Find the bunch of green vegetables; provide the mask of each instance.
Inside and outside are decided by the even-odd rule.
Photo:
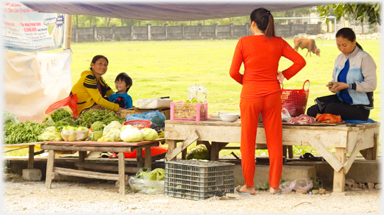
[[[47,125],[34,122],[30,122],[28,121],[24,123],[22,122],[11,122],[7,123],[4,127],[4,140],[5,144],[9,144],[26,143],[38,142],[38,136],[43,133]]]
[[[71,117],[67,117],[65,118],[64,118],[54,124],[55,127],[61,132],[63,128],[63,127],[67,126],[71,126],[75,127],[78,126],[78,122]]]
[[[90,128],[93,123],[97,121],[99,121],[106,125],[110,124],[113,121],[117,121],[121,123],[125,122],[125,119],[121,117],[113,111],[111,110],[103,109],[105,110],[96,109],[92,109],[82,113],[78,116],[77,120],[80,126],[84,126],[85,127]]]

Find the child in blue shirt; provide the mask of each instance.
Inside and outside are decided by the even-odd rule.
[[[113,93],[109,98],[110,102],[117,103],[122,108],[129,109],[133,107],[133,104],[132,99],[130,95],[128,95],[128,91],[132,85],[132,80],[127,74],[123,72],[118,75],[115,80],[115,84],[117,92]]]

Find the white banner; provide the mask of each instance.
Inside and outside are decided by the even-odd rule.
[[[4,54],[5,58],[4,87],[4,109],[18,116],[20,121],[42,122],[45,110],[53,103],[68,96],[72,87],[72,82],[70,66],[71,60],[71,50],[60,51],[53,53],[37,53],[21,52],[9,50],[5,50]]]
[[[61,48],[64,36],[64,15],[57,16],[55,13],[39,13],[29,8],[18,2],[3,2],[3,24],[4,46],[5,48],[10,50],[34,52]]]

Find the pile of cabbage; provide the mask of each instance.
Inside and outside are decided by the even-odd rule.
[[[129,186],[131,187],[132,191],[137,192],[149,194],[156,194],[164,192],[164,188],[165,170],[161,168],[157,168],[151,171],[141,169],[134,177],[130,177],[128,181]]]
[[[145,128],[140,130],[132,125],[123,125],[118,121],[113,121],[107,125],[106,125],[99,121],[97,121],[92,124],[91,128],[92,132],[90,139],[93,141],[104,142],[116,142],[120,141],[129,142],[138,142],[143,140],[146,141],[151,141],[157,139],[159,136],[156,130],[149,128]]]

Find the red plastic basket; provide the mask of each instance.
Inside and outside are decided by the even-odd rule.
[[[125,125],[131,125],[137,127],[138,129],[149,128],[152,124],[152,122],[147,120],[129,120],[131,121],[127,121],[122,124]]]
[[[282,89],[282,93],[281,97],[282,103],[282,107],[287,109],[291,117],[295,117],[305,113],[308,98],[309,92],[309,88],[310,84],[309,80],[306,80],[303,85],[303,89]],[[308,82],[308,87],[305,91],[304,87],[307,82]]]

